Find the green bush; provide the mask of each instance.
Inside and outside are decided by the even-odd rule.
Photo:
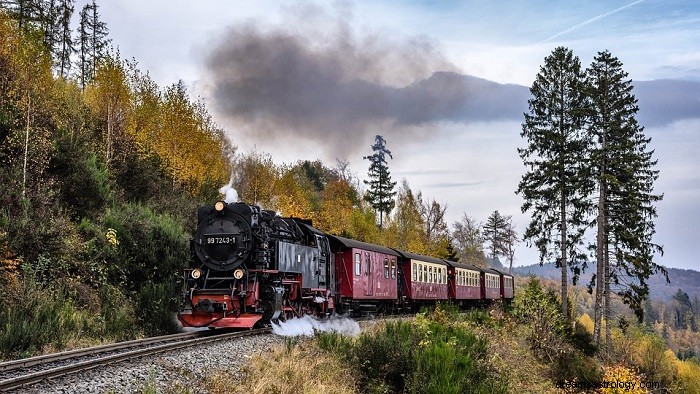
[[[60,198],[63,206],[68,207],[71,211],[74,219],[87,217],[92,218],[98,217],[110,203],[114,201],[114,194],[107,165],[102,158],[88,150],[88,141],[85,135],[73,135],[65,131],[60,131],[54,143],[56,151],[50,162],[49,173],[59,179],[60,193]]]
[[[33,280],[27,279],[20,283],[19,291],[14,295],[14,299],[1,299],[2,305],[0,309],[0,340],[0,351],[6,356],[26,356],[42,349],[49,345],[59,349],[64,348],[69,341],[79,336],[87,317],[84,313],[75,308],[63,288],[40,288]]]
[[[507,382],[490,372],[486,359],[487,345],[486,340],[478,337],[459,324],[459,320],[449,307],[439,306],[433,311],[420,314],[415,323],[398,321],[387,323],[374,333],[364,333],[354,340],[332,333],[320,333],[315,337],[320,348],[335,353],[350,363],[359,378],[357,383],[359,392],[378,393],[398,392],[415,393],[495,393],[507,391]]]
[[[117,288],[111,285],[105,285],[100,288],[99,297],[101,306],[99,316],[102,323],[101,337],[106,338],[111,338],[118,341],[133,339],[137,336],[138,332],[134,307],[132,302]]]
[[[108,266],[107,270],[110,283],[117,283],[128,291],[137,293],[145,286],[150,283],[161,283],[166,282],[177,276],[178,270],[187,260],[189,256],[189,236],[184,232],[182,220],[167,214],[158,214],[151,207],[140,204],[128,204],[109,210],[106,214],[104,220],[105,238],[110,236],[106,233],[111,232],[113,236],[107,255]]]
[[[176,311],[179,304],[179,288],[174,281],[160,283],[148,283],[138,292],[137,313],[140,328],[148,335],[153,336],[174,333],[179,330],[179,326],[176,321],[174,312]]]

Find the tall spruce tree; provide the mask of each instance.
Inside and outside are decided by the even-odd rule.
[[[79,27],[77,40],[78,44],[78,77],[80,84],[83,89],[94,78],[98,64],[107,54],[110,40],[107,39],[108,31],[106,23],[101,20],[95,0],[90,3],[84,5],[79,14]]]
[[[362,158],[370,161],[370,165],[368,175],[370,179],[363,182],[369,186],[369,189],[364,197],[372,206],[379,215],[379,226],[383,227],[383,218],[384,214],[388,215],[395,206],[394,196],[396,195],[394,188],[397,182],[392,182],[386,159],[387,155],[393,159],[391,152],[386,147],[386,140],[380,135],[376,135],[374,145],[372,145],[373,154]]]
[[[567,270],[571,267],[574,284],[581,270],[585,268],[585,254],[580,248],[587,225],[586,215],[591,204],[587,197],[593,187],[583,153],[588,151],[588,144],[583,131],[585,94],[583,87],[584,79],[579,59],[568,48],[558,47],[547,57],[530,90],[532,97],[528,102],[529,110],[525,115],[521,136],[527,141],[527,147],[517,149],[527,169],[520,182],[516,192],[522,195],[525,201],[522,206],[522,212],[532,211],[532,218],[524,235],[525,240],[538,248],[541,264],[547,260],[554,260],[561,269],[561,284],[562,312],[568,317],[567,287],[569,282]]]
[[[632,92],[633,87],[619,60],[608,51],[598,53],[590,67],[586,71],[586,79],[591,108],[589,131],[596,144],[591,153],[591,168],[595,171],[598,193],[596,222],[597,232],[595,247],[597,268],[594,278],[596,290],[594,340],[599,344],[603,319],[609,322],[611,287],[612,283],[624,302],[632,308],[641,320],[643,312],[643,302],[647,298],[649,290],[647,281],[651,275],[659,271],[666,275],[665,269],[653,261],[654,253],[662,253],[662,248],[652,242],[656,212],[655,204],[664,196],[653,194],[653,183],[658,177],[658,170],[653,169],[657,162],[652,159],[653,151],[648,150],[649,138],[645,137],[643,129],[637,122],[635,117],[638,111],[637,101]],[[606,343],[610,344],[610,324],[606,324]]]
[[[491,259],[495,260],[498,255],[506,255],[505,236],[506,218],[500,214],[498,210],[496,210],[488,217],[486,223],[484,223],[482,233],[489,249]]]
[[[57,5],[56,14],[56,18],[54,24],[54,33],[56,45],[53,49],[54,65],[58,75],[65,78],[69,74],[71,66],[71,57],[76,51],[75,45],[73,40],[70,22],[74,11],[74,4],[75,0],[59,0]]]

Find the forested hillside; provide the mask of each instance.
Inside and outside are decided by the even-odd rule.
[[[479,225],[472,219],[471,233],[450,232],[445,221],[446,204],[425,199],[404,180],[394,190],[393,213],[378,227],[372,202],[344,159],[330,166],[319,161],[300,160],[295,163],[276,163],[270,155],[261,151],[238,153],[234,141],[214,122],[203,103],[193,99],[182,81],[160,87],[135,60],[126,60],[113,48],[95,1],[80,9],[80,25],[71,30],[61,12],[72,12],[72,2],[31,2],[30,9],[10,0],[0,7],[0,229],[0,345],[3,356],[33,353],[103,341],[176,331],[173,315],[180,299],[179,270],[187,262],[196,206],[222,198],[219,189],[226,184],[236,190],[241,201],[277,211],[283,215],[311,219],[316,227],[331,233],[439,257],[460,256],[473,263],[485,264]]]

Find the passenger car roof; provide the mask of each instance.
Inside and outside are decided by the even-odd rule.
[[[354,248],[377,252],[395,256],[400,256],[395,250],[382,246],[359,241],[338,236],[332,235],[327,235],[331,243],[331,247],[335,249],[339,246],[343,248]]]
[[[444,261],[450,266],[458,268],[470,270],[475,271],[482,271],[482,269],[476,266],[447,260],[442,260]]]
[[[415,254],[408,252],[397,250],[395,248],[395,251],[405,258],[427,262],[432,263],[443,265],[447,265],[447,263],[443,260],[427,256]]]

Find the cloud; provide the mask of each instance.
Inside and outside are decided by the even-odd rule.
[[[656,80],[652,81],[633,81],[634,88],[633,92],[638,99],[640,109],[638,118],[641,124],[651,126],[667,124],[684,119],[700,118],[700,82],[677,80]]]
[[[260,140],[294,137],[317,141],[328,141],[325,146],[335,152],[367,145],[365,136],[380,134],[409,136],[426,135],[435,129],[430,127],[443,122],[465,122],[520,118],[525,109],[527,91],[516,85],[505,85],[461,74],[428,39],[417,37],[395,39],[380,33],[354,33],[347,14],[332,15],[316,7],[310,16],[299,17],[298,23],[266,27],[251,23],[236,24],[218,39],[207,57],[206,66],[215,111],[223,116],[240,131]],[[304,31],[287,28],[302,23],[310,29]],[[315,23],[324,24],[322,31],[313,27]],[[348,135],[353,135],[355,143],[348,144]],[[335,22],[328,26],[330,16]]]
[[[484,182],[480,181],[468,182],[452,181],[447,182],[440,182],[427,184],[426,187],[433,188],[441,189],[446,188],[462,188],[482,185]]]

